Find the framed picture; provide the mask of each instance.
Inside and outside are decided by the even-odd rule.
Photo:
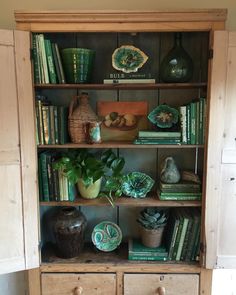
[[[101,133],[102,141],[130,141],[134,140],[137,136],[139,130],[147,129],[147,125],[148,123],[147,119],[148,109],[148,103],[145,101],[128,102],[130,101],[122,102],[118,102],[98,101],[97,104],[97,113],[102,122],[101,127]]]

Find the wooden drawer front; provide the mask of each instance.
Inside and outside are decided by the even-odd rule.
[[[199,275],[173,274],[168,275],[154,274],[124,274],[124,294],[127,295],[188,295],[198,295],[199,289]]]
[[[116,274],[42,274],[42,295],[103,295],[109,295],[116,294]]]

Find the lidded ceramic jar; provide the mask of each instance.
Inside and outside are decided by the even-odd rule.
[[[78,211],[75,207],[63,207],[54,215],[53,222],[53,232],[56,242],[58,252],[58,256],[65,258],[70,258],[78,256],[81,252],[84,244],[84,233],[86,226],[87,222],[85,217],[82,212]]]

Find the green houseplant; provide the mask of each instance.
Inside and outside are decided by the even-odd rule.
[[[124,166],[125,162],[124,158],[118,156],[111,150],[106,150],[99,158],[96,154],[92,153],[85,149],[76,150],[70,151],[65,154],[59,159],[55,162],[54,167],[56,169],[61,170],[72,184],[77,184],[80,193],[82,197],[91,199],[92,198],[96,198],[98,195],[102,197],[106,197],[112,205],[114,205],[113,192],[115,197],[118,197],[122,195],[121,186],[123,177],[122,170]],[[102,178],[104,182],[103,188],[103,192],[99,194],[101,185]]]
[[[163,232],[168,219],[168,211],[166,210],[153,207],[154,208],[146,208],[140,212],[140,214],[137,220],[140,226],[141,236],[142,243],[146,246],[152,248],[160,246],[162,239]]]

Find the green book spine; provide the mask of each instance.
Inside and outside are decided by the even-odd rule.
[[[190,119],[191,124],[190,139],[190,143],[192,144],[196,144],[196,104],[195,102],[191,102],[190,105],[190,113],[191,121]]]
[[[128,255],[128,259],[130,260],[143,261],[167,261],[168,259],[167,257],[157,256],[142,256],[132,255]]]
[[[159,195],[159,199],[162,200],[174,200],[179,201],[177,200],[182,201],[194,201],[201,200],[201,196],[189,196],[191,195],[185,196],[177,196],[164,195],[166,196]]]
[[[49,133],[50,131],[50,142],[51,144],[55,144],[56,143],[55,136],[55,126],[54,111],[54,106],[50,105],[49,108],[49,116],[50,128]]]
[[[180,138],[181,136],[181,132],[162,132],[154,131],[144,130],[140,130],[138,133],[138,137],[140,137],[147,138],[145,137],[152,138]]]
[[[42,174],[42,167],[41,160],[38,156],[38,182],[39,186],[38,184],[39,190],[39,197],[40,201],[44,201],[43,192]]]
[[[204,106],[204,100],[205,99],[201,98],[199,100],[199,144],[203,144],[203,116],[204,108],[203,110]]]
[[[196,107],[196,127],[195,125],[196,132],[195,130],[196,136],[196,144],[199,144],[200,140],[200,133],[199,135],[200,131],[199,132],[200,124],[200,120],[199,115],[200,117],[199,113],[200,115],[200,103],[198,100],[196,103],[195,101]]]
[[[161,182],[160,183],[160,188],[163,189],[188,189],[192,188],[196,189],[200,189],[200,187],[201,187],[199,183],[189,182],[181,182],[173,184],[169,184]]]
[[[189,103],[186,107],[186,112],[187,128],[187,144],[191,144],[191,135],[190,137],[191,131],[191,108]]]
[[[59,170],[58,170],[59,186],[59,201],[63,201],[64,200],[64,196],[63,191],[64,190],[63,187],[63,179],[64,175],[63,177],[63,172]]]
[[[52,43],[52,53],[55,67],[56,77],[57,82],[60,84],[62,83],[62,79],[60,71],[59,64],[57,56],[56,51],[55,43]]]
[[[167,193],[199,193],[200,191],[200,189],[196,188],[190,188],[192,187],[186,188],[188,187],[184,188],[185,187],[181,188],[181,187],[179,188],[165,188],[161,189],[161,192],[165,194],[165,193],[169,194]]]
[[[65,82],[66,84],[64,71],[61,58],[59,49],[57,43],[55,43],[55,49],[58,62],[60,74],[61,79],[61,83],[63,83],[64,84]]]
[[[184,240],[186,235],[187,227],[188,227],[189,219],[186,215],[184,218],[182,230],[181,235],[179,241],[179,243],[176,256],[176,261],[180,261],[182,251],[183,247]]]
[[[177,234],[180,221],[177,217],[175,213],[177,212],[174,212],[171,217],[171,222],[169,223],[168,230],[167,243],[168,255],[168,259],[171,260],[172,260],[173,252],[176,239]]]
[[[76,192],[75,185],[70,183],[68,180],[68,195],[69,201],[73,202],[74,201],[76,196]]]
[[[37,84],[41,83],[40,70],[39,60],[39,56],[37,50],[37,45],[36,36],[37,35],[33,34],[32,43],[33,60],[34,74],[34,83]]]
[[[47,60],[48,70],[50,83],[55,84],[56,82],[56,75],[54,63],[53,58],[52,50],[51,41],[47,39],[44,40],[45,45],[45,49]]]
[[[203,145],[205,142],[206,128],[206,124],[207,108],[206,100],[204,97],[203,99]]]
[[[50,117],[49,106],[47,106],[43,105],[42,107],[42,111],[43,127],[43,132],[44,144],[49,144],[51,143],[50,132]]]
[[[42,34],[37,35],[39,36],[39,48],[41,53],[42,63],[42,68],[44,76],[44,83],[48,84],[49,82],[49,78],[48,69],[46,53],[45,48],[45,46],[44,35]]]
[[[191,256],[193,249],[194,243],[197,236],[198,228],[200,225],[200,215],[198,214],[197,213],[194,217],[194,222],[192,230],[192,234],[189,240],[188,247],[187,245],[187,250],[186,254],[185,261],[189,261],[191,260]]]
[[[41,153],[39,157],[40,157],[40,161],[42,176],[42,185],[43,197],[43,201],[49,201],[49,187],[48,178],[47,161],[47,152],[42,152],[44,153]]]
[[[40,39],[38,34],[35,35],[36,43],[36,47],[38,59],[39,69],[40,83],[44,83],[45,79],[44,77],[43,66],[42,57],[42,53],[40,49]]]
[[[42,103],[41,100],[38,100],[37,103],[38,112],[39,120],[39,142],[40,144],[44,144],[45,143],[44,138],[43,123],[42,107]]]
[[[55,140],[55,144],[59,144],[59,137],[58,122],[58,108],[57,106],[53,106],[54,118],[54,124]]]
[[[172,260],[176,260],[176,257],[179,245],[180,238],[182,231],[183,227],[184,219],[181,212],[177,212],[177,213],[179,220],[179,224],[174,245],[173,253],[171,259]]]
[[[47,153],[46,156],[47,173],[48,180],[49,194],[49,199],[50,201],[54,201],[55,200],[54,187],[52,171],[52,162],[51,164],[52,159],[52,155],[51,153]]]
[[[181,133],[181,139],[183,144],[187,144],[187,106],[180,106],[180,117]]]
[[[38,103],[38,101],[36,101],[35,112],[35,116],[36,116],[35,120],[36,126],[36,141],[37,145],[40,144],[41,144],[40,128],[39,112]]]
[[[156,145],[161,144],[159,145],[164,144],[181,144],[180,139],[165,139],[167,140],[162,139],[158,140],[160,139],[135,139],[133,143],[136,144],[158,144]]]
[[[53,164],[55,161],[56,157],[57,156],[53,155],[52,160],[52,175],[53,185],[54,195],[54,199],[55,201],[59,201],[60,199],[59,181],[58,170],[56,170],[53,168]]]
[[[193,216],[191,213],[189,216],[189,222],[187,228],[186,234],[184,239],[183,246],[180,259],[182,262],[185,259],[187,250],[188,243],[191,235],[192,235],[193,220]]]
[[[59,142],[60,144],[64,144],[68,142],[69,141],[68,130],[68,108],[66,107],[58,107],[58,116],[59,128],[58,126],[59,134]]]
[[[135,239],[130,239],[129,242],[129,250],[128,248],[129,253],[133,254],[142,255],[152,255],[150,254],[157,255],[166,255],[167,253],[167,251],[165,247],[161,246],[153,248],[147,247],[142,244],[141,240]]]
[[[200,242],[200,226],[198,226],[196,237],[194,241],[194,242],[191,255],[191,259],[192,261],[196,260],[197,252],[198,245]]]

